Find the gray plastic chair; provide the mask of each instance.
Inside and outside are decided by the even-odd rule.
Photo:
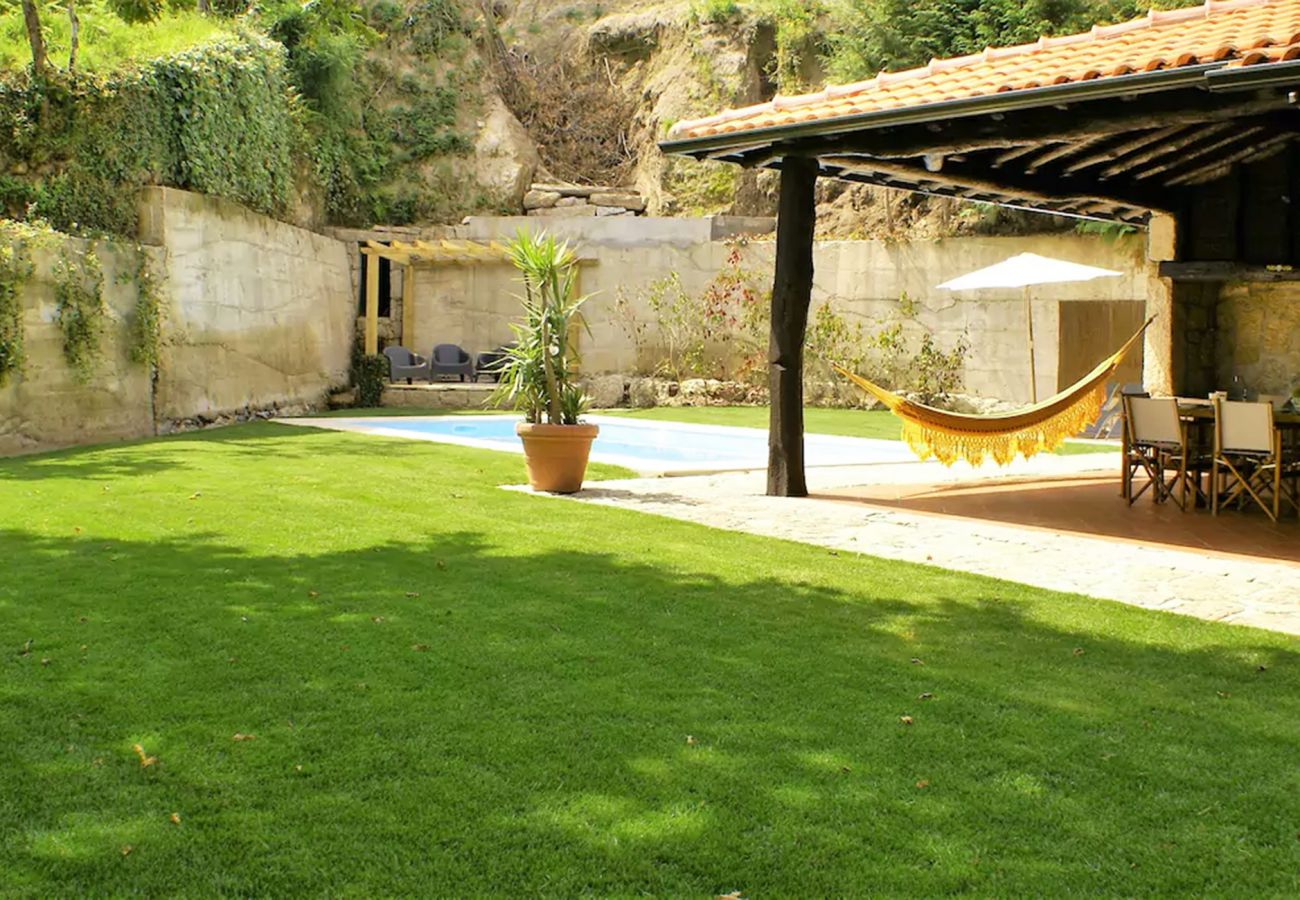
[[[434,347],[430,358],[431,370],[431,381],[433,376],[447,376],[458,375],[462,383],[467,377],[472,381],[477,381],[473,358],[463,349],[457,345],[451,344],[441,344]]]
[[[407,348],[399,346],[391,346],[384,349],[383,354],[388,358],[390,366],[390,373],[389,378],[391,382],[398,382],[404,379],[410,384],[414,379],[432,381],[430,362],[423,357],[417,355]]]
[[[494,381],[499,382],[501,377],[501,367],[509,353],[509,351],[516,345],[512,342],[500,346],[493,350],[478,354],[475,373],[476,379],[481,376],[487,377]]]

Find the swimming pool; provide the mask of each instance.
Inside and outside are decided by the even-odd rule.
[[[643,474],[669,475],[764,468],[768,462],[767,432],[759,429],[691,424],[596,415],[584,419],[601,427],[592,450],[592,460],[623,466]],[[522,452],[522,443],[515,433],[516,416],[504,415],[467,416],[377,417],[296,420],[296,424],[441,442],[488,449]],[[917,459],[902,442],[810,434],[804,439],[807,466],[832,466],[911,462]]]

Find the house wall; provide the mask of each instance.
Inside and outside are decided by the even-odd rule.
[[[1216,309],[1217,334],[1215,359],[1216,389],[1231,389],[1235,375],[1251,395],[1262,393],[1288,396],[1294,390],[1300,390],[1300,283],[1226,283],[1219,291]]]

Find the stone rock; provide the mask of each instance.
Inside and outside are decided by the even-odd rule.
[[[583,387],[590,398],[593,408],[602,409],[614,408],[624,405],[627,381],[621,374],[594,376],[586,379]]]
[[[609,217],[636,216],[633,211],[621,207],[603,206],[596,206],[595,208],[597,217]]]
[[[561,198],[560,194],[555,192],[532,189],[525,193],[523,200],[523,205],[526,210],[554,207]]]
[[[647,11],[609,15],[599,20],[589,28],[587,36],[590,47],[600,53],[637,56],[647,56],[658,46],[661,32],[674,24],[674,9],[670,6],[652,9]]]
[[[540,165],[538,152],[527,132],[498,96],[492,94],[488,101],[488,109],[475,144],[475,173],[478,181],[492,196],[515,208],[519,208]]]
[[[644,210],[646,206],[645,200],[639,194],[631,192],[599,192],[590,195],[590,202],[595,205],[602,206],[618,207],[639,212]]]
[[[559,207],[574,207],[587,205],[587,199],[580,197],[561,197],[555,202],[554,206]]]
[[[562,218],[594,217],[596,208],[589,205],[575,206],[531,210],[529,214],[532,216]]]
[[[655,379],[639,377],[630,379],[627,391],[629,405],[634,408],[649,408],[657,405],[657,385]]]
[[[593,193],[610,192],[613,188],[598,186],[588,186],[559,183],[537,183],[532,185],[533,190],[558,193],[563,197],[580,197],[585,198],[590,197]]]

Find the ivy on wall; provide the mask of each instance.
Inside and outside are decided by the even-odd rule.
[[[101,263],[92,246],[74,260],[65,249],[60,254],[53,271],[57,321],[62,332],[64,356],[78,381],[87,384],[94,375],[95,367],[100,355],[100,340],[107,311],[103,295],[103,275]]]
[[[148,254],[141,248],[137,248],[138,260],[133,279],[137,289],[137,297],[131,324],[130,358],[133,362],[146,366],[152,374],[156,373],[160,355],[162,323],[162,305],[159,281],[152,268]]]
[[[135,188],[150,183],[166,184],[231,199],[262,213],[277,215],[289,208],[294,186],[294,155],[303,138],[295,116],[298,101],[285,72],[283,50],[273,42],[250,34],[117,71],[108,76],[60,71],[39,82],[23,71],[0,79],[0,157],[9,162],[7,175],[0,177],[0,202],[11,217],[40,217],[62,231],[131,235],[136,231]]]
[[[11,240],[0,246],[0,386],[6,384],[10,377],[21,374],[25,360],[23,341],[22,307],[20,301],[20,290],[32,273],[32,265],[26,245],[16,240]]]

